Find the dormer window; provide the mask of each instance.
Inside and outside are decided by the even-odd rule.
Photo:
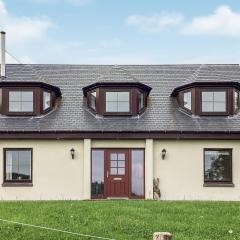
[[[106,100],[105,104],[106,108],[106,113],[129,113],[130,111],[130,92],[128,91],[107,91],[105,92]]]
[[[32,113],[33,111],[33,91],[9,91],[9,112],[22,113]]]
[[[89,99],[89,106],[92,110],[96,111],[96,91],[94,91],[90,93],[89,96],[90,96]]]
[[[235,90],[234,89],[234,94],[233,99],[234,97],[233,101],[234,105],[234,113],[237,113],[239,109],[239,91]]]
[[[144,110],[145,103],[145,99],[144,92],[140,92],[139,95],[138,104],[139,102],[138,109],[140,113],[143,109]]]
[[[0,92],[2,93],[0,96],[1,97],[0,101],[2,104],[0,110],[0,114],[10,116],[36,116],[44,114],[52,110],[56,103],[56,99],[61,96],[61,92],[59,88],[45,83],[39,82],[9,82],[5,81],[0,83]]]
[[[144,84],[136,82],[124,82],[118,83],[104,82],[100,82],[88,86],[82,89],[86,98],[88,108],[95,114],[106,116],[135,116],[140,114],[146,109],[147,105],[147,98],[151,90],[151,88]]]
[[[227,97],[226,91],[205,91],[205,90],[201,92],[202,106],[202,107],[201,111],[204,113],[225,113],[227,109],[226,103],[227,99],[226,97]]]
[[[230,116],[238,113],[240,106],[239,94],[240,88],[240,84],[237,82],[229,82],[195,82],[175,88],[170,96],[176,97],[180,108],[184,109],[188,113],[195,115],[204,116]]]
[[[46,111],[49,109],[50,109],[51,105],[51,93],[46,91],[43,91],[43,110]]]
[[[191,111],[192,107],[192,95],[191,91],[186,91],[188,92],[184,92],[183,97],[183,107],[186,108],[186,109]]]

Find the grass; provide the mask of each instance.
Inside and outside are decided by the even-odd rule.
[[[15,221],[44,226],[80,233],[112,238],[119,240],[126,240],[130,239],[147,240],[152,240],[152,234],[157,231],[168,231],[174,234],[174,240],[215,240],[224,239],[231,240],[240,239],[240,202],[173,202],[163,201],[159,202],[153,201],[52,201],[48,202],[0,202],[0,218]],[[35,240],[45,239],[58,240],[92,239],[39,229],[13,224],[5,223],[0,221],[0,240],[14,239]]]

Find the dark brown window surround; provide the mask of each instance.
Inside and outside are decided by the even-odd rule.
[[[200,107],[199,111],[200,115],[206,115],[204,116],[212,115],[210,116],[215,115],[222,115],[220,116],[226,115],[230,115],[230,108],[231,106],[229,104],[229,91],[231,91],[231,89],[217,88],[212,89],[210,88],[203,88],[199,89],[199,94],[200,102],[199,109]],[[225,92],[226,94],[226,100],[225,98],[226,106],[226,111],[224,112],[203,112],[202,109],[202,93],[205,92]]]
[[[87,105],[91,111],[100,115],[107,116],[129,116],[141,114],[146,109],[147,105],[146,102],[147,96],[144,92],[144,106],[143,108],[139,110],[138,107],[139,96],[141,92],[136,88],[123,87],[121,88],[106,87],[104,88],[99,88],[95,89],[96,93],[96,110],[92,109],[90,101],[91,101],[91,97],[90,95],[92,91],[88,92],[87,95]],[[130,92],[130,111],[128,112],[106,112],[106,92],[109,92],[107,91],[114,92],[127,92],[125,91]]]
[[[38,115],[43,114],[49,111],[53,108],[55,104],[56,98],[61,97],[61,92],[60,88],[57,87],[49,84],[45,82],[40,82],[18,81],[7,81],[7,77],[6,80],[1,82],[0,83],[0,89],[2,93],[1,100],[1,106],[0,113],[4,115],[15,116],[34,116]],[[30,90],[34,90],[34,100],[33,98],[34,104],[34,111],[31,113],[25,113],[21,112],[19,113],[13,112],[9,112],[8,109],[8,92],[11,90],[15,91]],[[47,91],[51,92],[51,108],[47,109],[43,112],[43,105],[42,101],[43,101],[42,91]]]
[[[235,105],[233,107],[234,114],[237,114],[239,111],[240,106],[240,102],[238,101],[240,101],[239,96],[239,91],[235,89],[234,88],[233,97],[233,104],[235,104],[235,97],[235,93],[237,93],[237,107],[235,110]]]
[[[4,148],[3,151],[3,182],[2,186],[5,187],[10,187],[33,186],[32,182],[33,178],[33,149],[31,148]],[[23,150],[27,150],[31,152],[31,179],[29,180],[16,180],[18,181],[12,180],[6,180],[6,151],[20,151]]]
[[[42,89],[40,96],[40,108],[42,111],[41,113],[45,114],[52,110],[54,108],[55,94],[51,91],[44,89]],[[44,92],[46,92],[50,93],[50,107],[48,107],[48,108],[44,110],[43,104],[44,105],[43,101],[44,97],[43,96]]]
[[[117,89],[109,88],[105,88],[104,90],[103,88],[104,100],[104,110],[103,115],[107,116],[118,115],[132,115],[133,112],[136,112],[136,107],[133,106],[133,93],[135,96],[135,92],[134,94],[133,91],[136,92],[132,89]],[[106,109],[106,92],[129,92],[129,112],[107,112]]]
[[[188,112],[194,114],[194,115],[207,116],[224,116],[233,115],[234,113],[234,108],[233,103],[234,105],[233,99],[235,88],[229,87],[216,87],[210,86],[212,87],[197,87],[180,91],[178,95],[177,96],[177,100],[179,104],[179,106]],[[212,92],[219,91],[226,91],[226,112],[202,112],[202,102],[201,98],[203,90],[204,91],[208,91]],[[192,109],[191,111],[183,106],[183,94],[189,91],[193,92],[192,93]]]
[[[91,111],[95,114],[97,114],[105,116],[135,116],[140,114],[146,109],[147,105],[147,98],[152,88],[142,83],[138,82],[97,82],[95,83],[87,86],[83,88],[84,97],[86,98],[86,104]],[[108,91],[129,91],[131,92],[130,103],[130,112],[125,113],[115,112],[114,113],[110,112],[110,113],[106,112],[105,107],[105,92]],[[92,91],[96,91],[96,110],[95,110],[91,108],[90,99],[90,94]],[[139,109],[139,98],[140,92],[144,92],[144,107],[143,109]]]
[[[203,174],[204,182],[203,186],[206,187],[234,187],[234,185],[232,181],[232,149],[230,148],[204,148],[203,151]],[[229,169],[230,167],[230,177],[231,179],[227,181],[213,181],[205,180],[205,151],[228,151],[230,154],[230,160],[231,158]]]
[[[194,112],[194,102],[195,100],[193,96],[194,96],[193,91],[193,89],[189,89],[185,90],[179,93],[178,97],[177,95],[177,100],[179,104],[179,106],[183,107],[181,108],[183,109],[187,112],[190,113]],[[188,93],[186,92],[191,92],[191,110],[185,107],[184,106],[184,93]]]
[[[48,112],[53,108],[54,104],[53,105],[55,95],[50,91],[45,89],[40,88],[26,87],[21,86],[23,87],[18,86],[20,87],[3,87],[2,90],[2,114],[10,116],[34,116],[44,114]],[[9,112],[9,92],[12,91],[33,91],[33,112]],[[47,109],[43,110],[43,92],[45,91],[51,93],[51,107]]]
[[[138,113],[141,114],[146,109],[147,105],[147,98],[145,92],[144,92],[140,90],[139,89],[138,98]],[[139,105],[141,100],[141,95],[143,95],[143,106],[141,109]]]
[[[145,199],[145,174],[144,175],[144,184],[143,188],[144,195],[142,196],[133,196],[130,190],[129,193],[129,199]],[[145,149],[143,148],[133,148],[129,149],[120,149],[123,150],[128,150],[131,154],[131,150],[141,150],[143,151],[144,163],[144,167],[143,172],[145,173]],[[132,172],[131,165],[131,155],[130,153],[129,156],[129,160],[130,158],[129,165],[129,186],[131,186],[131,170]],[[91,157],[92,155],[92,151],[97,150],[101,150],[105,151],[110,150],[115,150],[115,148],[92,148],[91,151]],[[105,197],[103,193],[103,195],[95,196],[91,196],[91,199],[106,199],[106,195]],[[92,186],[92,158],[91,161],[91,171],[90,186]],[[106,164],[106,153],[104,153],[104,164]],[[104,181],[105,183],[106,175],[106,171],[104,174]],[[104,168],[105,170],[105,167]],[[131,190],[131,187],[130,188]],[[92,193],[92,190],[91,191]]]

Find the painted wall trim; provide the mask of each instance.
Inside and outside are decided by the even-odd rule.
[[[233,131],[235,132],[227,131],[200,131],[202,132],[194,131],[141,131],[136,132],[128,131],[119,131],[121,132],[111,131],[104,132],[102,131],[0,131],[0,140],[12,139],[16,139],[18,140],[23,139],[27,139],[31,140],[34,139],[43,140],[47,139],[66,140],[91,139],[165,139],[169,140],[173,139],[192,140],[198,139],[223,140],[240,140],[240,131]]]

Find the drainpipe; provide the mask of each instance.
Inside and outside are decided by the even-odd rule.
[[[6,52],[5,47],[5,37],[6,33],[3,31],[0,32],[1,40],[1,46],[0,50],[1,49],[0,51],[1,55],[0,53],[1,61],[1,67],[0,76],[1,78],[5,78],[6,76],[6,59],[5,50]]]

